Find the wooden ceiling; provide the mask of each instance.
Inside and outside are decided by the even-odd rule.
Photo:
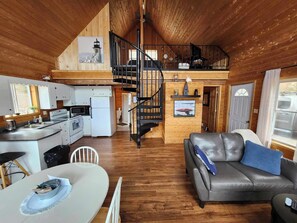
[[[156,30],[168,44],[189,44],[190,42],[198,44],[213,44],[218,45],[226,51],[231,57],[231,70],[242,70],[239,72],[250,72],[259,69],[266,69],[295,64],[297,64],[296,52],[297,24],[297,1],[287,0],[263,0],[259,1],[253,0],[173,0],[148,0],[146,11],[152,25]],[[124,37],[136,21],[135,12],[139,11],[139,0],[112,0],[111,11],[112,29]]]
[[[54,68],[55,60],[82,30],[99,12],[109,0],[16,0],[4,0],[0,2],[0,46],[1,50],[0,55],[0,73],[12,75],[22,75],[32,77],[39,73],[45,73]]]

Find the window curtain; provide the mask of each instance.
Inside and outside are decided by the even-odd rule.
[[[258,136],[260,140],[265,146],[270,147],[271,141],[271,137],[273,132],[274,116],[275,109],[278,93],[279,84],[280,76],[281,69],[273,69],[275,70],[270,70],[266,71],[263,84],[260,105],[259,114],[256,133]]]

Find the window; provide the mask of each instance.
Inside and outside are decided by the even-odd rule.
[[[238,89],[235,94],[235,96],[249,96],[247,90],[242,88],[243,89]]]
[[[274,117],[275,115],[274,129],[272,139],[291,146],[295,147],[297,143],[297,80],[292,81],[286,81],[280,83],[279,87],[279,91]]]
[[[157,60],[158,58],[158,51],[156,50],[145,50],[145,53],[150,56],[153,60]],[[132,51],[130,48],[129,53],[129,60],[136,60],[136,50],[133,49]],[[147,57],[145,57],[145,60],[149,60],[149,58]]]
[[[11,84],[11,89],[13,101],[14,109],[15,109],[15,113],[19,113],[21,115],[37,112],[37,105],[33,97],[32,96],[32,88],[34,88],[34,86],[32,86],[25,84]]]

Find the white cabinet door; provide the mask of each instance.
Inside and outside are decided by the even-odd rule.
[[[62,145],[68,145],[70,144],[69,133],[69,128],[68,121],[66,121],[53,125],[46,127],[48,129],[56,129],[61,130],[61,135],[60,133],[61,137]]]
[[[4,78],[0,77],[0,105],[1,103],[0,110],[0,115],[7,115],[14,114],[14,109],[13,104],[12,97],[9,80],[6,78]]]
[[[74,87],[68,86],[67,87],[69,88],[69,92],[70,96],[69,100],[64,100],[63,103],[64,106],[71,106],[75,105],[75,94]]]
[[[53,109],[57,108],[56,97],[54,85],[51,85],[47,86],[38,86],[39,97],[40,101],[40,108],[43,109]]]
[[[82,116],[83,118],[84,126],[83,130],[84,134],[84,136],[90,136],[91,134],[91,116]]]
[[[92,96],[106,96],[111,97],[112,95],[112,87],[110,86],[96,86],[92,87]]]
[[[75,88],[75,99],[76,103],[74,104],[79,105],[90,105],[90,99],[92,95],[92,88],[85,86],[78,86],[76,87]]]
[[[55,84],[55,90],[56,96],[56,100],[69,100],[70,98],[70,87],[66,85],[62,84]]]

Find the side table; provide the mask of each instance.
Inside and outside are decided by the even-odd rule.
[[[272,223],[297,223],[297,212],[293,211],[291,208],[291,207],[285,205],[285,200],[287,197],[293,200],[297,200],[297,195],[293,194],[278,194],[273,197],[271,202],[272,208],[272,213],[271,211],[272,219]]]

